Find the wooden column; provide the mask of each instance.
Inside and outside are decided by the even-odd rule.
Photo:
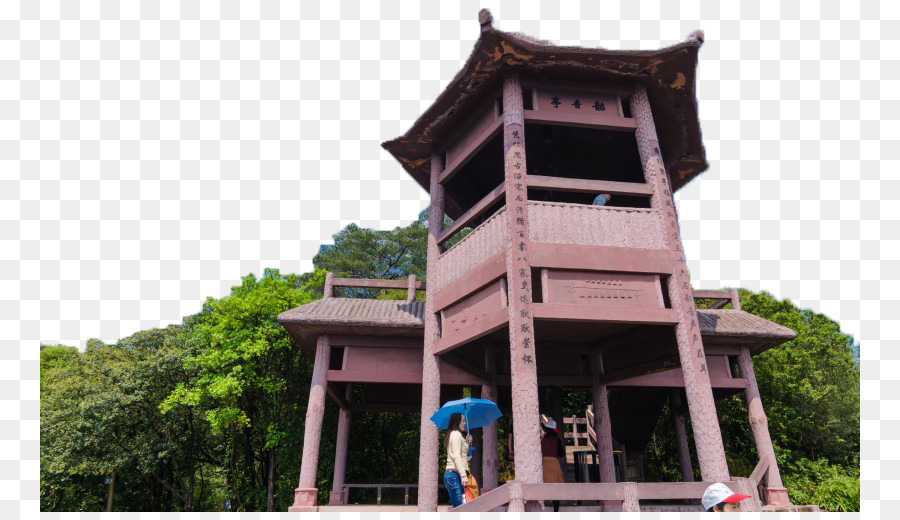
[[[293,506],[289,507],[289,511],[303,511],[307,508],[315,506],[317,497],[316,476],[326,395],[327,375],[331,349],[328,336],[323,334],[318,337],[305,422],[303,449],[299,484],[295,491],[295,498]]]
[[[592,373],[594,381],[592,386],[594,417],[594,423],[593,427],[597,436],[597,448],[599,464],[600,482],[605,483],[616,483],[615,467],[609,410],[607,385],[600,383],[600,378],[603,374],[603,366],[602,355],[598,350],[590,353]]]
[[[438,466],[438,430],[430,418],[440,406],[440,358],[433,354],[434,343],[440,336],[438,317],[434,310],[435,289],[438,285],[432,281],[426,284],[426,289],[422,383],[422,400],[420,430],[419,472],[418,483],[418,512],[437,512],[438,486],[437,470]],[[441,161],[438,155],[433,155],[431,162],[429,229],[427,241],[427,271],[432,277],[436,271],[436,264],[440,251],[437,239],[443,229],[444,211],[444,188],[438,181],[441,168]]]
[[[632,113],[637,123],[636,135],[640,157],[644,167],[645,180],[654,189],[651,205],[660,215],[664,224],[668,247],[676,259],[675,273],[667,278],[670,303],[680,319],[676,327],[676,337],[679,356],[685,383],[685,389],[702,478],[706,482],[728,481],[729,474],[702,342],[679,229],[673,195],[668,175],[664,167],[646,88],[638,83],[631,98]]]
[[[522,90],[518,75],[514,70],[505,76],[503,85],[504,157],[508,237],[506,261],[509,298],[509,331],[515,464],[515,475],[518,483],[542,483],[542,461],[540,445],[540,424],[533,325],[531,268],[529,259],[530,247],[527,200],[527,183],[524,136],[524,119]],[[542,505],[536,501],[530,501],[525,506],[526,510],[543,510]]]
[[[348,446],[351,417],[351,411],[346,408],[342,408],[339,412],[337,433],[336,440],[336,448],[332,489],[329,499],[329,505],[343,505],[346,501],[346,492],[344,488]],[[345,397],[347,403],[352,403],[352,383],[347,383]]]
[[[671,390],[669,396],[669,402],[672,418],[673,428],[675,433],[677,457],[679,461],[683,482],[692,482],[694,481],[692,464],[682,410],[681,399],[678,390]]]
[[[483,439],[484,435],[483,428],[475,428],[469,431],[472,437],[472,446],[476,448],[470,461],[469,460],[470,470],[472,474],[476,479],[479,485],[482,486],[483,478],[483,459],[482,455],[484,447]]]
[[[498,475],[499,467],[497,421],[483,427],[482,453],[481,454],[482,460],[483,482],[480,482],[482,491],[485,492],[498,487]],[[490,378],[491,384],[481,386],[481,398],[490,400],[496,403],[498,398],[496,382],[495,351],[491,347],[485,351],[485,369]]]
[[[752,363],[751,355],[748,347],[741,347],[738,359],[740,374],[747,382],[745,393],[749,415],[750,424],[759,457],[769,459],[769,467],[767,475],[767,484],[764,490],[764,499],[768,505],[789,505],[790,503],[787,491],[783,485],[768,427],[767,418],[764,411]]]

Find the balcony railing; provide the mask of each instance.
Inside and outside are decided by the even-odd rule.
[[[437,268],[433,278],[429,275],[429,280],[433,280],[436,290],[440,290],[461,277],[467,272],[504,248],[508,239],[506,216],[506,207],[503,207],[486,220],[465,237],[439,256],[436,264]]]
[[[667,247],[664,227],[657,212],[649,208],[627,208],[553,202],[528,201],[530,236],[532,242],[654,249],[663,249]]]

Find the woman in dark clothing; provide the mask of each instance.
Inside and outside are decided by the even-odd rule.
[[[559,460],[559,457],[565,457],[565,450],[560,437],[555,430],[556,422],[543,415],[541,416],[542,428],[541,448],[542,454],[543,478],[543,483],[563,483],[565,482]],[[552,501],[554,512],[558,512],[560,502],[557,500]]]

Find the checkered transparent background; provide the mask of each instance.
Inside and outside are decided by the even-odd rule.
[[[564,6],[513,1],[399,2],[207,2],[34,1],[0,2],[0,435],[0,507],[6,516],[33,516],[38,509],[39,393],[38,344],[61,343],[82,346],[93,336],[109,343],[142,329],[164,326],[198,310],[205,296],[222,296],[244,275],[274,266],[286,272],[306,272],[319,246],[348,223],[385,229],[408,224],[427,203],[426,195],[379,145],[405,132],[461,67],[478,35],[477,11],[491,7],[496,27],[572,45],[651,49],[673,44],[700,27],[706,35],[698,70],[699,110],[710,170],[678,193],[682,231],[695,287],[764,289],[836,319],[862,343],[862,504],[866,515],[897,510],[897,501],[881,507],[880,497],[895,497],[900,473],[900,360],[897,327],[900,312],[898,195],[900,50],[897,3],[865,2],[763,2],[566,2]],[[154,513],[121,517],[158,518]]]

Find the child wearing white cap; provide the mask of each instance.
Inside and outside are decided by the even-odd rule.
[[[701,500],[702,505],[707,512],[740,512],[739,502],[750,497],[747,495],[737,494],[721,483],[716,483],[709,486],[705,491]]]

